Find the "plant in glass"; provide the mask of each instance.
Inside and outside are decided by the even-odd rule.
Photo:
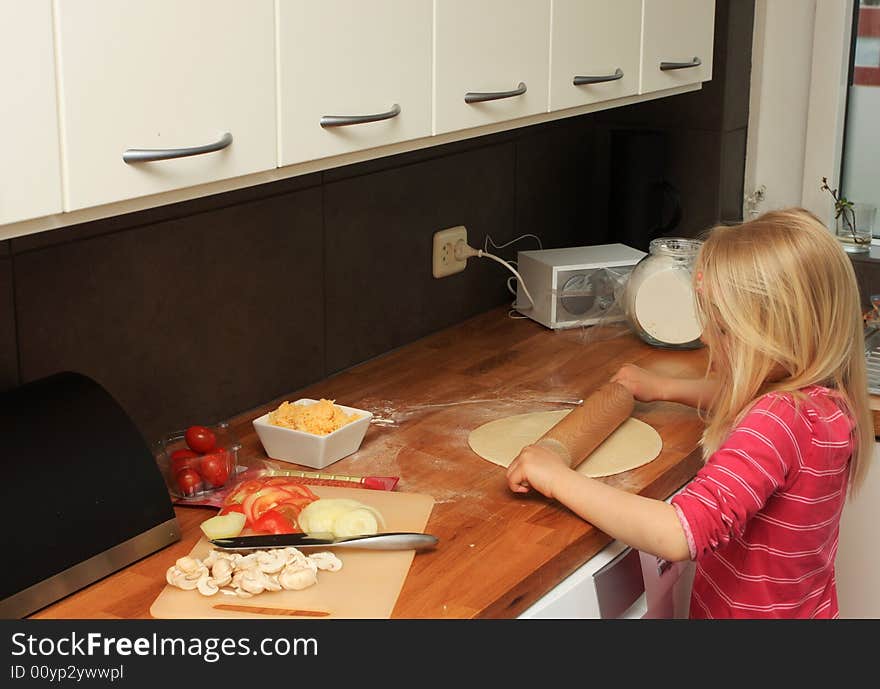
[[[840,194],[838,189],[832,189],[828,183],[827,177],[823,177],[820,190],[828,191],[834,200],[835,221],[837,226],[837,235],[841,235],[840,228],[842,224],[845,229],[851,236],[852,242],[857,245],[870,244],[871,238],[860,235],[856,230],[856,225],[854,204],[844,196]],[[847,237],[848,242],[851,237]]]

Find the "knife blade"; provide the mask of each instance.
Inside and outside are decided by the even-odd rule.
[[[306,548],[350,547],[380,550],[421,550],[433,547],[438,543],[439,539],[433,535],[415,532],[390,532],[370,535],[342,538],[335,538],[330,534],[309,534],[301,533],[256,535],[214,539],[209,542],[220,550],[244,550],[267,549],[287,547]]]

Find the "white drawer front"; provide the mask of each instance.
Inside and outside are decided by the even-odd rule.
[[[641,94],[704,81],[711,79],[712,70],[715,0],[644,0]],[[700,62],[699,66],[683,66],[694,63],[694,57]],[[661,63],[666,63],[666,67],[682,67],[661,69]]]
[[[520,0],[514,4],[507,0],[435,0],[434,133],[438,134],[546,112],[548,103],[549,45],[550,0]],[[467,93],[496,94],[521,92],[520,83],[525,84],[525,93],[498,99],[468,103],[464,99]]]
[[[2,163],[0,167],[0,224],[61,212],[61,186],[51,5],[50,0],[6,0],[0,4],[0,130],[4,135]]]
[[[275,168],[276,159],[274,25],[273,0],[151,0],[147,2],[119,2],[115,0],[82,0],[58,3],[62,127],[67,186],[66,210],[82,208]],[[222,151],[162,161],[126,164],[122,156],[126,149],[179,149],[215,143],[228,131],[234,142]]]
[[[605,0],[554,0],[552,19],[552,44],[550,91],[550,110],[558,110],[632,95],[638,93],[641,41],[642,0],[620,0],[610,3]],[[576,86],[574,77],[580,77]]]
[[[279,162],[281,166],[428,136],[431,130],[432,0],[374,0],[368,3],[357,0],[282,0],[279,4],[278,27],[279,55]],[[322,118],[329,115],[354,117],[384,115],[386,119],[333,126],[321,126]],[[392,117],[394,104],[400,112]]]

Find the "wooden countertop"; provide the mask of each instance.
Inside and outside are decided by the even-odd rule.
[[[880,397],[872,394],[870,397],[870,407],[872,414],[875,438],[876,439],[880,439]]]
[[[530,320],[511,320],[507,308],[497,308],[229,420],[243,441],[242,463],[255,463],[267,458],[250,422],[285,399],[327,397],[343,404],[371,410],[376,416],[359,451],[326,469],[338,474],[400,476],[398,491],[432,494],[436,501],[425,531],[440,537],[437,549],[416,554],[392,615],[396,618],[504,618],[517,616],[610,542],[610,538],[560,505],[537,494],[515,495],[507,489],[504,469],[481,459],[467,445],[468,432],[485,422],[512,414],[570,407],[606,381],[619,366],[629,361],[668,375],[701,376],[705,365],[705,351],[665,351],[644,344],[622,326],[551,331]],[[33,618],[149,618],[149,607],[163,588],[166,567],[190,551],[200,536],[199,524],[208,516],[204,508],[176,507],[183,534],[182,540],[36,613]],[[697,444],[703,426],[694,410],[674,403],[637,404],[633,416],[655,427],[663,439],[663,449],[658,459],[636,470],[601,480],[632,492],[664,500],[692,477],[701,463]]]

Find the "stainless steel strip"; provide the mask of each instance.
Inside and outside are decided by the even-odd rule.
[[[218,141],[212,143],[199,146],[171,149],[127,149],[123,154],[123,161],[128,164],[159,161],[194,156],[219,151],[231,145],[233,138],[231,132],[225,132]]]
[[[146,556],[180,540],[181,536],[180,527],[175,517],[144,532],[0,601],[0,618],[6,619],[21,618],[62,598]]]

